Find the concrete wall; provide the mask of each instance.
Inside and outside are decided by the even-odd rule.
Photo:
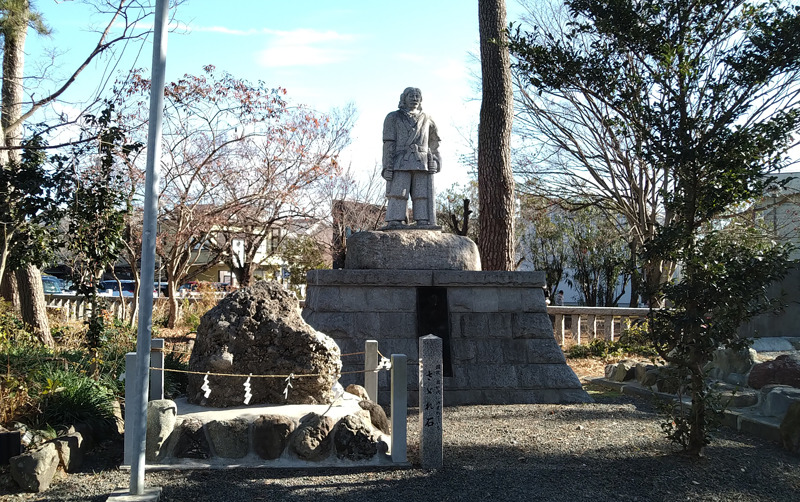
[[[783,280],[772,284],[768,289],[768,296],[773,297],[781,297],[785,305],[783,312],[776,314],[766,314],[758,316],[742,326],[739,331],[740,336],[753,338],[766,337],[800,337],[800,268],[794,266]]]

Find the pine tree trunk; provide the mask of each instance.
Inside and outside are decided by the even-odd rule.
[[[22,113],[24,65],[24,50],[30,12],[29,1],[23,1],[14,7],[7,10],[3,26],[3,66],[2,89],[2,106],[0,121],[4,146],[12,148],[8,150],[0,150],[0,162],[20,161],[20,150],[15,148],[21,145],[22,125],[20,121]],[[44,343],[52,346],[53,342],[49,332],[41,275],[36,266],[25,266],[15,272],[19,287],[19,299],[23,321],[31,327]]]
[[[482,99],[478,139],[479,224],[480,232],[478,242],[483,270],[512,270],[514,266],[514,185],[510,155],[510,143],[513,112],[513,96],[509,53],[506,44],[506,9],[504,0],[479,0],[479,21],[482,82]]]
[[[26,0],[18,6],[7,9],[3,25],[3,66],[2,89],[2,108],[0,112],[0,122],[3,132],[2,137],[5,147],[18,147],[21,143],[22,125],[20,121],[22,113],[24,65],[24,49],[27,32],[29,13],[29,4]],[[4,163],[11,161],[19,161],[21,155],[19,149],[0,150],[0,160]]]
[[[38,339],[45,345],[49,347],[54,347],[54,341],[50,332],[46,309],[46,304],[43,291],[41,274],[38,268],[33,265],[27,265],[16,272],[16,276],[21,302],[21,312],[23,321],[28,325]]]
[[[4,300],[10,303],[14,312],[19,313],[21,309],[19,292],[15,273],[7,269],[6,270],[0,288],[0,294]]]

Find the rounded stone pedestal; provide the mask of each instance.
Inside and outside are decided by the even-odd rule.
[[[413,270],[462,270],[481,271],[481,266],[477,245],[467,237],[431,230],[404,228],[396,230],[356,232],[347,239],[346,269]]]

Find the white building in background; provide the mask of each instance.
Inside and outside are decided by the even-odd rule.
[[[787,181],[784,187],[768,191],[763,200],[754,205],[754,215],[761,213],[764,223],[774,234],[779,241],[793,244],[795,248],[791,255],[793,260],[800,260],[800,173],[784,173],[776,175],[779,181]],[[771,296],[781,295],[786,306],[782,313],[774,315],[760,315],[741,327],[739,332],[741,336],[752,337],[800,337],[800,267],[791,268],[783,280],[770,286],[769,291]]]

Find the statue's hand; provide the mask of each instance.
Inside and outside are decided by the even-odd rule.
[[[393,171],[389,169],[383,169],[381,175],[386,181],[391,181],[393,178]]]
[[[432,157],[428,159],[428,171],[432,173],[438,173],[440,169],[439,167],[439,163]]]

